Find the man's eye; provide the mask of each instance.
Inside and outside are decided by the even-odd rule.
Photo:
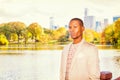
[[[71,29],[71,27],[68,28]]]

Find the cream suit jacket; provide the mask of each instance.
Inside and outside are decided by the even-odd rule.
[[[100,74],[99,63],[99,59],[98,52],[97,48],[93,45],[84,41],[83,39],[81,42],[81,44],[77,49],[77,51],[75,53],[71,63],[70,71],[69,76],[70,80],[100,80]],[[61,59],[60,74],[60,80],[65,80],[66,67],[67,61],[67,57],[69,49],[72,43],[70,43],[70,44],[66,46],[63,50]]]

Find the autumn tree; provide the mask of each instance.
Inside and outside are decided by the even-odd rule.
[[[35,42],[40,40],[36,39],[43,33],[43,30],[41,26],[37,23],[33,23],[29,25],[27,29],[28,29],[29,33],[30,31],[32,35],[32,39],[35,39]]]
[[[113,45],[117,45],[120,41],[120,19],[119,19],[114,22],[113,23],[113,24],[107,26],[103,31],[103,33],[105,37],[106,43],[112,44]]]
[[[18,41],[18,37],[16,33],[11,33],[11,40],[14,41]]]
[[[16,33],[18,37],[18,42],[19,44],[19,40],[22,38],[20,38],[22,35],[22,31],[26,29],[26,25],[22,22],[10,22],[9,21],[8,26],[10,26],[10,28],[12,32],[12,33]]]
[[[120,18],[116,21],[115,22],[115,36],[114,36],[117,41],[118,45],[120,45]]]
[[[86,29],[84,32],[83,36],[86,41],[89,42],[94,42],[97,43],[95,42],[99,43],[100,39],[100,35],[96,32],[95,31],[90,29]]]
[[[7,45],[9,43],[8,40],[7,40],[5,35],[4,34],[0,34],[0,45]]]
[[[50,29],[44,28],[43,27],[44,33],[52,35],[50,34],[52,34],[52,30]]]
[[[66,30],[66,34],[59,37],[58,42],[65,42],[70,41],[69,38],[69,32],[67,31]]]
[[[113,27],[114,29],[114,25],[108,25],[104,30],[103,32],[105,36],[105,40],[107,44],[111,44],[113,42],[114,36],[114,31]]]
[[[65,27],[61,27],[56,30],[53,30],[52,35],[53,39],[56,40],[57,40],[62,36],[66,35],[67,30],[66,29]]]
[[[23,32],[24,39],[25,45],[32,36],[31,32],[29,32],[26,28]]]
[[[0,27],[0,33],[3,33],[6,37],[9,41],[10,40],[10,36],[12,32],[11,28],[9,27],[7,23],[3,23],[5,24],[1,24]]]

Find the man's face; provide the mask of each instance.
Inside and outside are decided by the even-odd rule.
[[[72,39],[76,39],[80,37],[82,37],[83,31],[84,31],[84,27],[81,25],[80,24],[78,20],[72,20],[69,24],[69,32],[71,36]]]

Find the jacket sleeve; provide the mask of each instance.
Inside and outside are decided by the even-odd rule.
[[[88,49],[90,49],[88,60],[88,68],[89,76],[90,80],[100,80],[100,73],[99,62],[98,49],[96,47],[92,47]]]

